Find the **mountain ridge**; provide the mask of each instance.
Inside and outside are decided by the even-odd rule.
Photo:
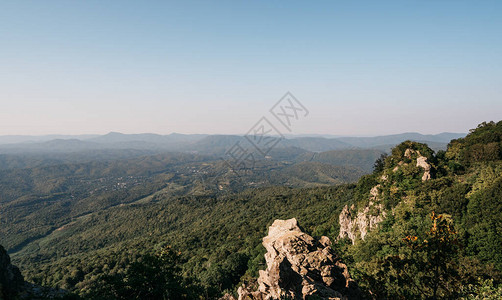
[[[139,134],[127,134],[112,132],[104,135],[92,136],[57,136],[53,135],[36,137],[32,136],[0,136],[0,153],[10,153],[55,152],[73,152],[81,150],[108,150],[127,149],[165,151],[194,152],[223,155],[231,147],[238,143],[247,148],[254,148],[245,136],[232,135],[176,134],[162,135],[149,133]],[[356,149],[377,149],[387,151],[393,146],[407,140],[432,143],[434,149],[445,149],[450,140],[462,137],[466,134],[454,133],[442,133],[435,135],[424,135],[417,133],[404,133],[392,135],[369,137],[339,137],[335,138],[313,137],[293,137],[283,138],[275,147],[295,147],[314,152],[321,152],[333,150]]]

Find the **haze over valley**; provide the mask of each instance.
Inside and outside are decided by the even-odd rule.
[[[274,300],[487,299],[502,300],[502,22],[500,1],[268,1],[35,1],[21,0],[0,2],[0,300]]]

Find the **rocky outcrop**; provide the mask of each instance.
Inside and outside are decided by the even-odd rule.
[[[394,153],[387,161],[387,167],[377,180],[378,184],[372,187],[369,194],[368,204],[364,207],[357,209],[357,212],[353,204],[350,208],[347,204],[343,209],[339,216],[340,231],[337,239],[349,238],[354,243],[359,238],[364,239],[369,232],[377,227],[377,225],[385,219],[387,213],[382,204],[382,196],[381,198],[382,189],[387,191],[391,194],[400,190],[401,188],[395,181],[396,179],[392,177],[397,170],[402,170],[405,176],[421,177],[422,182],[432,179],[431,173],[433,173],[433,165],[429,163],[428,158],[418,150],[413,149],[418,144],[410,142],[405,142],[409,148],[405,148],[403,152]],[[428,151],[426,148],[423,153]]]
[[[5,249],[0,245],[0,299],[12,299],[16,297],[23,288],[24,284],[24,280],[18,268],[11,264],[10,258]]]
[[[422,181],[425,181],[431,179],[431,172],[432,166],[427,161],[428,159],[419,152],[421,151],[410,149],[406,149],[404,156],[409,159],[412,159],[413,155],[417,156],[416,160],[417,162],[416,166],[421,168],[425,171],[422,177]]]
[[[370,189],[370,200],[367,206],[360,210],[356,213],[352,213],[355,208],[353,204],[350,209],[346,204],[339,216],[340,231],[339,234],[338,239],[348,238],[352,241],[353,245],[358,238],[364,239],[370,230],[376,228],[378,224],[384,220],[386,214],[382,204],[378,203],[379,201],[380,186],[379,184]],[[388,178],[381,178],[385,181]]]
[[[221,297],[217,300],[236,300],[235,297],[230,294],[226,293],[227,294],[223,294],[225,295]]]
[[[417,159],[417,167],[420,167],[424,169],[424,173],[422,177],[422,181],[425,181],[431,179],[431,165],[427,162],[427,158],[423,156],[419,156]]]
[[[330,246],[330,240],[326,237],[316,240],[301,230],[298,225],[296,219],[276,220],[269,229],[268,235],[262,239],[267,252],[265,256],[267,266],[266,270],[261,270],[257,283],[257,289],[253,289],[243,286],[238,289],[239,300],[250,299],[258,300],[271,299],[306,299],[310,296],[316,296],[320,299],[359,299],[359,293],[355,283],[350,277],[346,265],[342,263]]]
[[[354,209],[353,205],[350,210],[346,204],[339,216],[340,231],[339,234],[338,239],[348,238],[352,241],[353,245],[358,238],[364,239],[370,230],[376,228],[378,224],[384,220],[386,214],[381,204],[375,204],[371,201],[368,206],[359,211],[355,214],[351,213]],[[371,214],[370,211],[376,211],[376,214]]]

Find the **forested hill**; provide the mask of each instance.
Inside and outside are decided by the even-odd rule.
[[[447,150],[434,153],[427,145],[414,142],[405,142],[394,148],[390,156],[377,162],[375,173],[362,177],[355,189],[353,202],[346,207],[339,220],[342,227],[339,245],[363,289],[377,298],[448,299],[466,297],[470,292],[473,296],[484,291],[485,295],[474,299],[499,299],[502,295],[502,288],[493,287],[500,284],[502,267],[502,159],[502,122],[481,123],[464,138],[453,140],[449,143]],[[363,226],[355,227],[353,221],[359,221]]]
[[[285,179],[295,176],[295,182],[304,183],[305,177],[323,179],[329,172],[321,167],[324,160],[336,161],[338,154],[309,160],[303,159],[291,166],[269,165],[243,181],[256,183],[261,176],[280,178],[276,186],[255,187],[249,184],[233,189],[233,178],[222,175],[217,183],[225,188],[225,192],[206,189],[193,167],[208,163],[203,158],[195,163],[172,163],[151,182],[130,182],[133,188],[118,189],[114,180],[106,193],[88,190],[81,191],[86,197],[80,206],[73,207],[62,193],[41,199],[17,197],[11,203],[19,214],[10,214],[9,229],[17,233],[0,242],[19,246],[12,253],[13,262],[18,265],[26,279],[40,285],[64,288],[84,298],[105,299],[140,299],[146,292],[161,298],[166,292],[178,299],[217,299],[227,292],[234,294],[241,283],[252,284],[264,265],[264,249],[261,242],[273,220],[296,218],[304,231],[316,238],[324,235],[337,242],[333,246],[343,259],[362,292],[369,299],[473,299],[484,292],[480,299],[499,299],[502,295],[500,286],[502,267],[502,122],[481,124],[464,138],[451,140],[446,151],[435,152],[426,144],[408,141],[393,148],[392,153],[377,160],[372,173],[361,177],[355,184],[284,186]],[[41,219],[31,208],[43,209],[47,205],[56,205],[57,212],[70,211],[71,218],[65,219],[66,213],[56,214],[60,223],[54,225],[49,218]],[[45,223],[45,231],[39,235],[22,227],[20,219]],[[52,185],[65,189],[72,182],[51,180]],[[92,206],[107,203],[95,211]],[[144,279],[154,276],[156,282]],[[194,187],[194,177],[199,179]]]

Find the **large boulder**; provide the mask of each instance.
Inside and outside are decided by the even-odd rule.
[[[359,299],[359,292],[355,283],[350,277],[346,265],[342,263],[330,246],[331,242],[326,236],[318,240],[301,231],[295,218],[288,220],[276,220],[269,229],[268,235],[262,239],[267,252],[265,256],[267,266],[266,270],[261,270],[257,283],[258,287],[255,291],[245,286],[238,288],[239,300],[248,299],[306,299],[310,296],[316,296],[321,299]]]

